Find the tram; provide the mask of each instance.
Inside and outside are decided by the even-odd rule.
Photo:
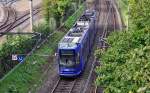
[[[57,60],[59,67],[59,68],[58,72],[60,76],[69,77],[77,76],[81,74],[84,69],[86,63],[88,59],[89,54],[91,53],[94,42],[95,37],[96,33],[95,26],[96,12],[94,10],[90,11],[91,10],[86,10],[83,14],[76,22],[74,25],[68,32],[61,40],[58,45],[57,56]]]

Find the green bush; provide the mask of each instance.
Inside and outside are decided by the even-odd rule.
[[[150,4],[149,0],[128,0],[129,2],[130,7],[129,31],[117,32],[113,33],[108,37],[107,41],[111,47],[106,50],[103,54],[99,55],[96,56],[101,59],[101,66],[96,68],[96,71],[98,76],[96,82],[96,84],[103,87],[104,91],[104,93],[149,93],[150,91],[150,83],[149,85],[150,79],[150,29],[149,25],[150,25],[149,17],[150,10],[149,6]]]
[[[58,42],[64,34],[63,32],[56,32],[54,35],[47,39],[50,40],[38,50],[33,53],[33,55],[27,57],[27,58],[24,63],[19,65],[15,70],[14,68],[14,71],[9,73],[9,76],[5,77],[6,78],[1,81],[0,82],[0,93],[28,93],[29,89],[34,87],[35,88],[33,85],[39,84],[40,81],[41,83],[41,78],[43,74],[42,70],[41,70],[44,64],[47,64],[47,58],[43,57],[42,57],[38,54],[51,55],[49,56],[53,55],[54,52]]]
[[[58,28],[61,24],[61,20],[64,16],[65,12],[72,6],[70,6],[73,1],[69,0],[54,0],[56,1],[52,0],[45,0],[43,1],[44,15],[47,23],[49,24],[49,20],[51,16],[52,17],[55,18],[57,26]]]
[[[37,42],[30,37],[22,36],[16,36],[14,37],[8,37],[8,38],[7,42],[2,45],[0,49],[0,60],[1,64],[0,67],[1,72],[0,73],[1,76],[0,77],[4,76],[7,72],[9,72],[12,68],[18,64],[18,62],[16,61],[12,61],[11,58],[12,54],[26,54],[30,51],[31,51],[32,48],[35,44]]]
[[[150,1],[148,0],[129,0],[129,3],[130,7],[129,5],[130,9],[130,18],[136,26],[138,29],[142,29],[148,26],[149,26],[150,22],[149,16],[150,18],[149,12],[150,14],[150,7],[149,9],[150,3]]]
[[[112,34],[108,37],[108,41],[111,46],[107,51],[102,54],[104,55],[98,55],[98,58],[102,57],[101,58],[101,66],[96,68],[96,71],[98,75],[98,77],[96,81],[97,85],[101,85],[104,89],[104,92],[107,93],[147,93],[150,89],[149,80],[150,76],[149,71],[150,73],[150,53],[149,55],[150,49],[150,45],[149,30],[145,29],[144,30],[136,31],[132,31],[116,32]],[[144,90],[140,90],[143,89],[144,87]]]
[[[42,12],[44,16],[46,22],[49,23],[50,15],[49,7],[50,3],[50,0],[43,0],[42,6],[43,10]]]
[[[36,44],[37,42],[40,38],[37,34],[37,36],[29,36],[23,35],[25,36],[20,35],[16,35],[14,36],[7,36],[7,40],[0,48],[0,63],[1,61],[0,70],[1,70],[0,73],[0,77],[3,77],[8,72],[15,67],[18,63],[18,61],[12,61],[11,58],[12,54],[25,54],[29,53]],[[52,34],[52,31],[46,23],[41,24],[43,23],[40,24],[34,27],[34,31],[40,33],[41,33],[41,38],[43,39],[47,37],[51,32]]]
[[[42,22],[44,23],[39,23],[39,24],[33,27],[34,32],[36,32],[41,33],[41,37],[42,39],[46,38],[49,34],[53,32],[54,31],[50,28],[49,24]]]

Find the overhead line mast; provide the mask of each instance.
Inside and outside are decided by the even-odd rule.
[[[34,0],[29,0],[30,12],[30,30],[33,31],[33,11],[32,13],[33,8],[33,4],[32,1]]]

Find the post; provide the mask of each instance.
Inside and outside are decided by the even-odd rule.
[[[130,10],[130,5],[128,0],[128,14],[127,18],[128,16],[127,27],[127,32],[129,29],[129,22]]]
[[[32,12],[33,7],[32,0],[29,0],[30,12],[30,30],[33,31],[33,10]]]

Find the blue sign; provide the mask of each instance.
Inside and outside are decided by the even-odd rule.
[[[18,54],[17,59],[21,64],[24,60],[25,56],[21,55],[19,55]]]

